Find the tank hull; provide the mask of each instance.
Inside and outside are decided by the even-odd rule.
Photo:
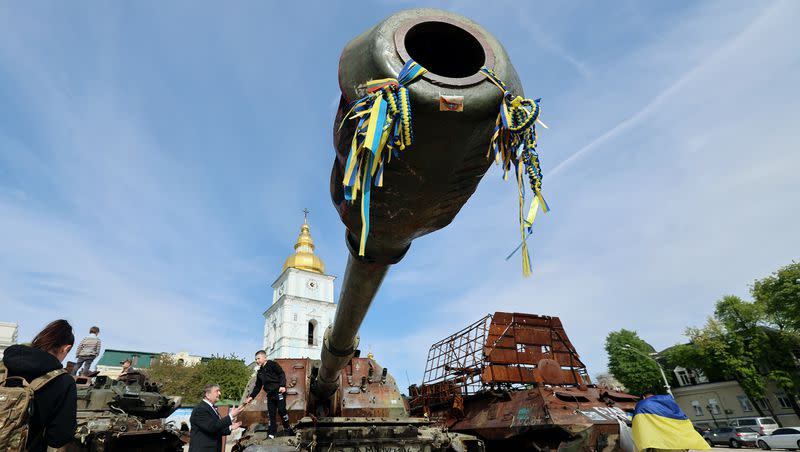
[[[316,401],[309,385],[317,361],[309,359],[274,359],[284,371],[287,383],[285,395],[287,412],[295,434],[288,436],[278,427],[278,436],[273,439],[267,438],[268,410],[265,391],[261,392],[237,417],[246,431],[233,447],[235,451],[331,450],[348,452],[386,450],[426,451],[464,451],[479,452],[483,450],[482,442],[472,436],[449,432],[431,425],[430,419],[410,417],[407,402],[402,396],[392,375],[374,359],[357,357],[351,360],[341,373],[337,392],[330,399]],[[255,382],[254,376],[242,397],[247,398]]]
[[[76,439],[65,447],[65,452],[150,452],[181,452],[188,439],[177,430],[159,419],[143,420],[128,416],[107,412],[95,412],[91,413],[79,412]]]
[[[585,368],[558,318],[528,314],[497,312],[432,345],[429,354],[425,380],[422,385],[409,388],[412,398],[410,402],[412,415],[427,415],[439,425],[451,431],[472,434],[483,440],[488,450],[518,450],[603,451],[620,450],[620,422],[627,423],[627,412],[632,412],[638,398],[632,395],[592,385]]]
[[[314,419],[309,417],[301,420],[295,427],[296,435],[292,437],[278,437],[270,440],[264,432],[251,434],[239,441],[233,451],[256,452],[283,452],[298,451],[311,452],[318,450],[345,452],[403,451],[410,452],[480,452],[484,450],[482,441],[472,436],[450,432],[431,426],[429,420],[422,418],[339,417]]]
[[[463,409],[456,410],[442,406],[431,409],[430,416],[439,424],[447,427],[448,431],[472,434],[483,440],[489,450],[539,450],[543,449],[597,451],[619,450],[619,428],[618,419],[626,419],[625,410],[633,410],[634,402],[624,402],[612,407],[608,406],[606,392],[597,388],[588,388],[584,390],[570,390],[571,394],[583,401],[579,402],[561,400],[556,394],[558,390],[551,388],[534,388],[500,393],[488,392],[463,398]]]
[[[77,418],[78,422],[75,440],[63,449],[69,452],[142,452],[150,451],[173,452],[180,452],[189,438],[173,426],[165,423],[163,419],[173,413],[180,404],[180,398],[166,396],[160,393],[158,385],[151,383],[143,374],[133,373],[117,381],[104,377],[76,377],[78,404]]]

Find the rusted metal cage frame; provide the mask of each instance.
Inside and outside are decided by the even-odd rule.
[[[481,377],[484,363],[483,351],[492,315],[488,314],[472,324],[432,345],[429,350],[423,381],[423,388],[428,388],[429,396],[434,400],[442,398],[451,398],[456,395],[466,396],[477,392],[484,387]],[[459,394],[453,394],[448,383],[452,383],[452,388],[460,388]],[[467,353],[457,354],[464,351]]]
[[[509,381],[503,382],[493,376],[494,364],[489,358],[499,341],[508,337],[514,338],[517,349],[515,361],[501,366],[506,369],[515,370],[518,375],[530,375],[539,366],[535,364],[523,364],[520,355],[517,328],[521,328],[516,313],[496,313],[487,315],[459,331],[433,344],[429,350],[422,384],[418,389],[418,398],[414,405],[421,403],[428,407],[443,404],[459,405],[462,398],[493,387],[518,388],[537,382]],[[564,372],[566,380],[559,385],[579,387],[590,382],[586,368],[566,335],[558,318],[546,316],[535,316],[536,320],[547,321],[546,325],[539,325],[549,330],[549,347],[552,357],[557,354],[568,355],[569,364],[562,363],[557,369]],[[510,314],[511,318],[505,329],[491,344],[487,344],[493,319],[496,314]],[[560,350],[553,350],[557,344]]]
[[[591,383],[588,372],[568,337],[558,317],[544,316],[531,314],[494,312],[488,334],[489,338],[497,336],[490,346],[487,341],[484,357],[483,382],[485,386],[523,387],[532,384],[542,384],[548,386],[580,386]],[[504,359],[492,357],[496,349],[509,349],[508,342],[503,347],[499,344],[509,337],[513,339],[513,360],[509,360],[507,353]],[[543,347],[537,359],[527,356],[528,362],[523,359],[526,350],[531,350],[530,345]],[[535,339],[536,329],[546,329],[547,340]],[[501,333],[492,332],[493,327],[502,325],[508,322]],[[524,332],[535,335],[526,342]],[[546,370],[541,368],[541,359],[545,359]],[[509,378],[508,375],[516,375],[516,378]],[[494,373],[500,371],[499,375]]]

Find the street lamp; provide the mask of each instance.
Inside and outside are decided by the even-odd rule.
[[[710,414],[715,425],[715,427],[719,428],[719,426],[714,415],[714,411],[712,406],[709,403],[706,407]]]
[[[623,344],[621,348],[632,351],[639,354],[644,357],[654,362],[658,368],[661,374],[667,393],[674,398],[674,396],[663,369],[658,361],[651,356],[633,347],[629,344]]]

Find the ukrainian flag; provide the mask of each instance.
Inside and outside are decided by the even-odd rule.
[[[632,435],[637,448],[642,451],[647,448],[664,449],[710,449],[709,445],[694,429],[691,422],[677,404],[672,396],[666,395],[658,395],[649,397],[638,402],[635,408],[632,424]]]

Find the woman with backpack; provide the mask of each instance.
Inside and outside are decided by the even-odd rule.
[[[63,368],[62,363],[75,342],[71,325],[65,320],[56,320],[47,325],[33,340],[30,345],[21,344],[9,346],[4,352],[3,363],[7,370],[6,380],[12,382],[13,377],[22,377],[34,391],[32,399],[32,414],[26,425],[18,426],[14,432],[0,431],[0,436],[9,435],[19,435],[21,429],[27,428],[27,441],[24,450],[34,452],[46,451],[48,446],[55,448],[64,446],[74,439],[76,428],[77,397],[75,380]]]

